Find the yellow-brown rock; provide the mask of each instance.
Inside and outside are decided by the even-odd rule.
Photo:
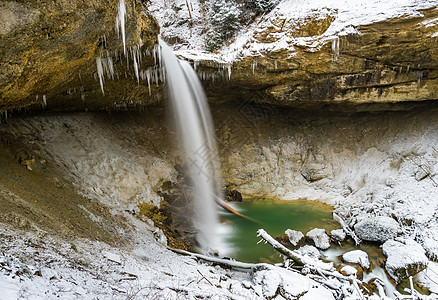
[[[126,59],[123,55],[122,39],[117,37],[115,30],[118,0],[83,0],[67,1],[61,0],[51,1],[45,0],[39,1],[31,0],[29,1],[1,1],[0,6],[0,111],[48,102],[52,107],[71,108],[78,109],[83,108],[104,107],[114,103],[140,99],[145,100],[150,99],[147,88],[139,88],[136,80],[126,79],[132,72],[126,64]],[[153,18],[145,13],[145,6],[137,1],[126,1],[126,36],[128,51],[134,45],[138,45],[141,37],[143,49],[151,49],[155,43],[158,27]],[[109,54],[113,56],[114,66],[124,79],[105,82],[105,96],[101,92],[99,82],[96,78],[96,59],[101,53],[105,56]],[[142,60],[146,66],[153,64],[148,60]]]
[[[394,18],[356,28],[359,33],[339,37],[339,50],[329,42],[318,49],[294,45],[290,50],[262,53],[262,56],[248,57],[231,66],[231,77],[225,69],[222,73],[223,80],[205,81],[207,92],[213,100],[221,99],[221,94],[227,94],[227,99],[247,99],[289,106],[306,107],[330,103],[341,104],[390,104],[398,102],[433,100],[438,99],[438,22],[432,22],[438,15],[438,8],[423,10],[423,16]],[[285,20],[283,26],[280,21],[264,30],[256,32],[254,38],[261,41],[272,42],[279,31],[287,31],[288,36],[317,36],[327,29],[332,19],[328,14],[325,18],[305,19],[300,26],[292,26]],[[204,72],[212,72],[211,63],[204,66]]]

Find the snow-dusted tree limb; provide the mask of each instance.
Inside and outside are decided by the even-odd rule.
[[[287,248],[281,244],[277,241],[264,230],[260,228],[257,232],[257,236],[261,237],[264,240],[269,244],[276,250],[287,257],[291,259],[297,263],[303,265],[309,265],[319,269],[329,271],[333,270],[333,263],[327,263],[304,256],[300,255],[300,254]]]
[[[315,268],[315,267],[310,266],[310,269],[319,270],[317,271],[325,276],[331,276],[336,278],[337,279],[344,281],[350,281],[351,279],[352,278],[343,275],[336,271],[323,270]]]
[[[207,261],[221,265],[234,268],[245,269],[251,269],[255,264],[241,262],[233,260],[223,259],[204,255],[183,250],[169,247],[166,247],[170,250],[176,253],[189,256],[193,256],[193,257]]]
[[[335,213],[333,213],[333,219],[338,222],[346,233],[348,235],[355,241],[356,245],[358,245],[362,242],[361,241],[356,235],[353,230],[352,231],[349,227],[341,217]]]
[[[361,300],[364,300],[365,299],[363,294],[360,288],[359,289],[358,281],[355,277],[352,281],[352,283],[356,290]]]
[[[384,287],[384,283],[378,278],[376,278],[375,282],[374,282],[378,290],[379,295],[381,300],[387,299],[387,298]]]

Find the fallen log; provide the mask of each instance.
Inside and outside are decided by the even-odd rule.
[[[233,260],[223,259],[219,258],[191,252],[184,250],[173,248],[167,246],[168,249],[176,253],[184,255],[190,256],[217,264],[229,267],[241,269],[251,269],[255,264],[241,262]]]
[[[258,222],[251,218],[238,212],[229,205],[226,203],[221,199],[218,196],[214,195],[216,203],[221,207],[227,211],[235,215],[246,219],[252,222],[257,223],[259,223]]]
[[[257,232],[257,236],[261,237],[264,240],[273,247],[277,251],[301,265],[309,265],[315,268],[323,270],[330,271],[334,270],[333,263],[327,263],[304,256],[298,253],[287,248],[281,244],[277,241],[264,230],[260,228]]]
[[[361,241],[356,235],[353,230],[352,231],[349,227],[345,222],[340,216],[333,212],[333,219],[338,222],[346,233],[348,235],[355,241],[356,245],[358,245],[362,242]]]

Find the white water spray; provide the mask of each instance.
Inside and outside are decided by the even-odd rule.
[[[218,228],[217,206],[213,195],[221,197],[220,192],[218,154],[210,112],[202,86],[195,72],[189,63],[177,59],[170,48],[160,39],[161,51],[161,56],[167,73],[166,77],[170,94],[170,105],[185,155],[185,162],[188,168],[188,172],[193,181],[195,189],[195,216],[194,225],[199,230],[198,240],[203,250],[218,249],[220,245],[220,239],[217,232]]]

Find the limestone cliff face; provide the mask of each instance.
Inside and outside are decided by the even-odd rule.
[[[1,1],[0,6],[0,111],[28,106],[32,104],[49,104],[63,109],[103,107],[113,103],[134,100],[151,100],[146,88],[139,88],[133,74],[132,51],[142,38],[141,50],[151,49],[155,43],[158,30],[158,26],[152,17],[147,14],[145,6],[139,2],[126,1],[126,36],[128,55],[123,55],[122,39],[117,37],[115,27],[119,1],[115,0],[100,1],[96,0],[54,1],[20,1]],[[105,95],[101,92],[95,58],[100,56],[105,58],[111,57],[115,75],[119,80],[105,80]],[[143,66],[149,66],[153,64],[150,58],[142,59]],[[125,56],[131,56],[128,60]]]
[[[423,16],[394,18],[358,27],[355,33],[343,36],[326,43],[318,49],[294,45],[293,50],[282,50],[271,52],[263,52],[259,55],[248,57],[230,66],[226,66],[222,72],[222,82],[215,75],[214,80],[208,79],[204,82],[211,99],[220,99],[225,92],[228,98],[237,99],[247,99],[297,107],[312,106],[316,104],[333,103],[361,104],[432,100],[438,99],[438,20],[438,9],[434,8],[422,11]],[[331,16],[323,18],[309,18],[299,27],[274,25],[257,32],[253,37],[261,43],[270,43],[276,40],[279,34],[300,37],[308,37],[320,35],[330,26]],[[203,71],[207,74],[217,72],[217,67],[212,62],[205,62]],[[230,68],[231,77],[226,68]],[[272,24],[277,20],[271,19]]]
[[[438,99],[438,8],[424,9],[414,16],[404,16],[359,26],[348,35],[344,34],[337,38],[318,41],[328,30],[335,19],[335,15],[330,12],[293,21],[269,16],[269,26],[263,25],[251,38],[261,45],[276,42],[280,35],[317,41],[318,47],[302,45],[290,45],[279,50],[263,51],[253,56],[249,56],[231,64],[219,64],[215,61],[201,60],[196,63],[208,95],[211,101],[258,101],[297,107],[313,107],[323,104],[383,104],[385,108],[394,103]],[[47,105],[52,109],[96,109],[133,106],[160,101],[162,97],[160,78],[152,52],[159,29],[157,22],[148,12],[146,5],[139,1],[126,1],[126,26],[127,53],[123,51],[122,41],[115,29],[119,0],[31,1],[10,0],[0,2],[0,111],[37,105]],[[101,58],[102,78],[98,75],[99,63],[95,58]],[[102,92],[100,82],[104,85]]]

